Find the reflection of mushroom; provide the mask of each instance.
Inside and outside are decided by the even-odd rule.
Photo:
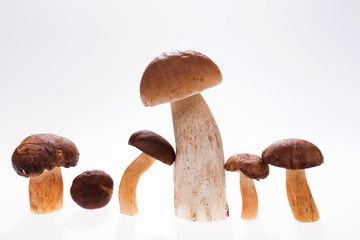
[[[229,214],[226,198],[224,158],[221,136],[216,123],[207,104],[200,94],[203,90],[219,84],[222,80],[222,75],[216,64],[204,55],[195,51],[173,51],[164,53],[157,57],[148,65],[143,74],[140,86],[140,92],[142,101],[145,106],[153,106],[171,101],[171,106],[176,146],[176,159],[174,167],[174,205],[176,216],[188,220],[205,222],[225,219]]]
[[[107,205],[110,200],[112,196],[113,190],[113,181],[110,175],[101,170],[94,170],[90,171],[86,171],[74,178],[70,191],[72,199],[81,207],[87,209],[96,209],[101,208]]]
[[[286,184],[288,200],[295,219],[301,222],[313,222],[319,220],[319,214],[308,185],[304,169],[314,167],[323,164],[323,156],[320,150],[313,144],[307,141],[299,139],[283,139],[272,144],[263,151],[262,156],[264,162],[279,167],[286,168]]]
[[[242,213],[241,217],[246,220],[251,220],[256,218],[258,214],[258,199],[256,190],[253,179],[263,179],[267,177],[269,173],[269,169],[268,164],[265,164],[259,156],[250,154],[237,154],[230,157],[227,161],[225,167],[226,171],[236,171],[240,173],[240,187],[242,199]]]
[[[143,152],[128,166],[123,175],[120,183],[119,190],[119,197],[120,209],[121,213],[131,216],[137,214],[138,211],[136,199],[136,190],[138,181],[142,174],[148,170],[156,160],[158,160],[169,165],[172,165],[175,159],[175,153],[173,148],[169,142],[165,139],[159,135],[153,132],[145,130],[143,130],[133,133],[129,139],[129,145],[136,147]]]
[[[26,177],[30,177],[29,184],[29,192],[30,208],[33,213],[40,214],[50,213],[61,209],[63,202],[63,184],[61,170],[61,166],[68,168],[77,164],[79,156],[78,148],[69,140],[65,138],[51,134],[36,134],[25,138],[15,150],[12,156],[12,165],[18,175]]]

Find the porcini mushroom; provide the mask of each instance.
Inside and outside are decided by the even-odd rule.
[[[242,199],[242,212],[241,217],[246,220],[252,220],[258,217],[258,198],[256,190],[253,179],[263,179],[267,177],[269,173],[269,169],[268,164],[265,164],[259,156],[251,154],[237,154],[230,157],[227,161],[224,168],[228,171],[234,171],[240,173],[240,187]]]
[[[68,168],[77,164],[79,157],[79,153],[77,148],[73,142],[66,138],[51,134],[36,134],[25,138],[15,150],[12,156],[12,166],[18,175],[26,177],[30,177],[29,184],[29,190],[30,210],[36,214],[44,214],[53,212],[61,209],[63,205],[63,181],[60,167],[64,167]]]
[[[229,216],[226,196],[224,156],[221,136],[214,118],[200,92],[221,83],[222,75],[217,65],[206,56],[193,50],[181,51],[175,51],[166,52],[157,57],[148,65],[143,74],[140,85],[140,93],[142,101],[145,106],[153,106],[164,103],[171,102],[171,107],[176,147],[176,158],[174,166],[174,204],[176,216],[187,220],[202,222],[207,222],[224,219]]]
[[[75,203],[76,203],[81,207],[87,209],[96,209],[101,208],[107,205],[111,199],[113,191],[113,181],[110,175],[101,170],[92,170],[90,171],[86,171],[74,178],[70,191],[71,196]]]
[[[172,165],[175,159],[175,153],[173,148],[169,142],[161,136],[151,131],[145,130],[134,132],[130,137],[128,143],[142,151],[142,152],[126,169],[122,177],[119,188],[119,194],[120,212],[126,215],[134,215],[138,213],[138,210],[136,198],[136,190],[138,181],[143,173],[147,171],[153,164],[156,159],[168,165]]]
[[[321,165],[323,162],[323,156],[320,150],[313,144],[304,140],[291,138],[278,141],[270,145],[263,151],[262,156],[264,162],[279,167],[286,168],[286,185],[288,201],[295,219],[301,222],[316,222],[319,218],[319,213],[312,196],[305,174],[305,169]]]

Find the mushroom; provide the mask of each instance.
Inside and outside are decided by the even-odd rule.
[[[138,209],[136,199],[136,190],[138,181],[143,173],[147,171],[153,164],[156,159],[168,165],[172,165],[175,159],[175,153],[173,148],[169,142],[161,136],[151,131],[145,130],[141,130],[132,134],[129,139],[128,144],[133,146],[142,151],[142,152],[126,169],[122,177],[119,188],[119,194],[120,212],[126,215],[132,216],[138,213]]]
[[[217,65],[206,56],[193,50],[181,51],[175,51],[166,52],[157,57],[148,65],[143,74],[140,85],[140,93],[142,101],[145,106],[153,106],[164,103],[170,102],[171,106],[176,147],[176,158],[174,166],[174,204],[176,216],[187,220],[202,222],[207,222],[226,219],[229,215],[226,196],[224,156],[221,136],[214,118],[200,92],[221,83],[222,75]]]
[[[96,209],[101,208],[107,205],[111,199],[113,191],[113,180],[110,175],[101,170],[92,170],[90,171],[86,171],[74,178],[70,191],[71,196],[74,201],[81,207],[87,209]]]
[[[29,190],[30,210],[36,214],[44,214],[54,212],[60,210],[63,205],[63,181],[60,167],[64,167],[68,168],[77,164],[79,157],[79,153],[77,148],[73,142],[66,138],[51,134],[36,134],[25,138],[15,150],[12,156],[12,166],[18,175],[26,177],[30,177],[29,184]]]
[[[304,140],[291,138],[278,141],[270,145],[263,151],[262,156],[264,162],[279,167],[286,168],[286,183],[287,195],[290,206],[295,219],[301,222],[316,222],[319,218],[319,213],[312,196],[305,174],[305,169],[318,166],[322,164],[324,159],[320,150],[313,144]]]
[[[265,164],[259,156],[251,154],[237,154],[230,157],[227,161],[225,167],[225,169],[228,171],[240,172],[240,187],[242,199],[242,212],[241,217],[246,220],[252,220],[257,218],[258,212],[258,198],[256,190],[253,179],[263,179],[267,177],[269,173],[269,169],[268,164]]]

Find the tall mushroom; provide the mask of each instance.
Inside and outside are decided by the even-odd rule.
[[[320,150],[313,144],[304,140],[291,138],[278,141],[270,145],[263,151],[262,156],[264,162],[279,167],[286,168],[286,185],[288,201],[295,219],[301,222],[316,222],[319,218],[319,214],[311,193],[305,174],[305,169],[321,165],[323,162],[323,156]]]
[[[142,153],[128,166],[123,175],[120,183],[118,197],[119,195],[120,212],[131,216],[137,214],[138,210],[136,196],[137,183],[143,173],[147,171],[153,164],[157,160],[158,160],[168,165],[172,165],[175,159],[175,153],[173,148],[169,142],[161,136],[151,131],[145,130],[134,132],[130,137],[128,143],[142,151]]]
[[[73,142],[66,138],[51,134],[36,134],[25,138],[15,150],[12,156],[12,166],[18,175],[26,177],[30,177],[29,184],[29,192],[30,208],[33,213],[38,214],[44,214],[54,212],[60,210],[63,205],[63,181],[60,167],[64,167],[68,168],[77,164],[79,158],[79,154],[78,150]]]
[[[258,198],[256,190],[253,179],[263,179],[267,177],[269,173],[269,168],[267,163],[266,165],[259,156],[251,154],[237,154],[230,157],[227,161],[225,167],[227,171],[232,171],[240,173],[240,187],[242,199],[242,212],[241,217],[246,220],[252,220],[257,218],[258,212]]]
[[[174,166],[174,204],[176,216],[188,220],[202,222],[207,222],[225,219],[229,215],[226,197],[224,156],[221,136],[214,118],[200,92],[221,83],[222,75],[218,67],[211,59],[200,53],[192,50],[182,51],[175,51],[166,52],[157,57],[148,65],[143,74],[140,86],[140,93],[142,101],[145,106],[153,106],[164,103],[170,102],[171,106],[176,146],[176,158]]]

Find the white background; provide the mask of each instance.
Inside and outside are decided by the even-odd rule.
[[[360,239],[359,194],[360,100],[360,1],[264,1],[88,1],[40,1],[0,0],[0,164],[0,239],[134,239],[138,240],[199,239]],[[254,221],[241,220],[241,201],[238,173],[227,173],[227,197],[231,216],[225,221],[203,224],[188,222],[175,218],[173,207],[173,168],[157,162],[140,179],[137,192],[139,213],[135,218],[120,215],[117,194],[122,172],[140,152],[127,144],[128,137],[137,130],[146,129],[157,132],[174,144],[170,106],[166,104],[147,109],[142,105],[139,94],[140,79],[147,64],[160,53],[175,48],[195,49],[207,55],[218,65],[223,74],[223,84],[202,92],[221,130],[226,158],[236,153],[251,153],[260,155],[263,149],[276,140],[291,137],[306,139],[314,143],[322,150],[325,160],[322,166],[307,170],[308,181],[320,213],[320,221],[310,224],[299,223],[294,220],[287,202],[284,170],[272,167],[268,178],[256,183],[259,197],[259,218]],[[70,138],[78,147],[81,154],[78,166],[63,170],[64,186],[64,208],[56,213],[38,217],[30,213],[28,201],[28,179],[19,176],[13,171],[10,161],[13,150],[27,135],[46,132]],[[110,203],[103,209],[90,211],[82,209],[72,201],[69,191],[73,179],[84,170],[102,169],[114,178],[114,194]]]

